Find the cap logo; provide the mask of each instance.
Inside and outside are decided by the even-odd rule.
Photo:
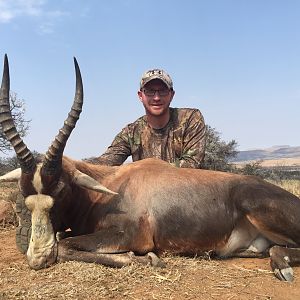
[[[173,83],[171,78],[164,70],[158,69],[154,69],[146,71],[142,77],[140,84],[140,88],[144,87],[148,82],[154,79],[158,79],[162,81],[166,84],[169,89],[172,89],[173,87]]]

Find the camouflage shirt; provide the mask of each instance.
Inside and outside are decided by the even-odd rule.
[[[121,165],[130,155],[134,161],[152,157],[159,158],[180,167],[200,168],[200,164],[204,158],[205,144],[205,125],[203,117],[201,113],[198,109],[182,108],[170,108],[170,119],[167,125],[161,129],[155,129],[149,126],[147,122],[146,116],[141,117],[133,123],[127,125],[115,138],[104,154],[97,158],[92,159],[91,161],[98,164],[111,165]]]

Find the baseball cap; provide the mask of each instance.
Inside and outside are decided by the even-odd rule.
[[[147,71],[146,71],[143,75],[140,82],[140,88],[143,88],[146,84],[152,80],[157,79],[161,80],[162,81],[166,84],[169,89],[173,89],[173,83],[171,78],[169,74],[163,70],[161,69],[152,69]]]

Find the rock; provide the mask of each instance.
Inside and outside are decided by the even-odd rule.
[[[2,227],[6,227],[10,225],[14,225],[16,221],[16,218],[15,213],[12,206],[10,202],[4,200],[0,200],[0,226]]]

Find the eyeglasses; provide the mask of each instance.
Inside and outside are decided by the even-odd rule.
[[[169,94],[170,90],[168,89],[157,90],[151,89],[143,89],[144,94],[147,96],[153,96],[157,93],[156,92],[160,95],[158,96],[167,96]]]

